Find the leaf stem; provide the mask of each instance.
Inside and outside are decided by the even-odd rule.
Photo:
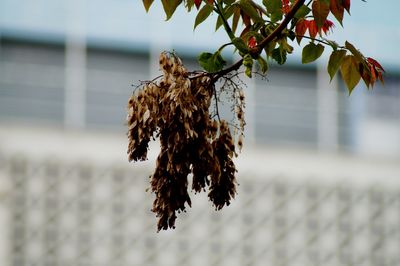
[[[218,50],[220,52],[226,47],[230,45],[235,45],[231,42],[229,43],[227,43],[221,46]]]
[[[214,4],[216,8],[214,10],[221,18],[222,19],[225,30],[227,33],[230,39],[231,40],[232,40],[236,37],[235,36],[223,13],[223,10],[222,12],[221,7],[217,1],[214,1]]]
[[[308,36],[300,35],[296,35],[296,37],[299,37],[307,39],[314,41],[316,41],[322,43],[326,45],[332,46],[332,44],[326,41],[320,39],[314,38]],[[338,45],[337,48],[346,49],[346,47]]]

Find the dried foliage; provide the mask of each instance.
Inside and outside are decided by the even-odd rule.
[[[188,192],[188,176],[192,175],[192,190],[199,192],[208,188],[208,197],[218,211],[229,204],[236,192],[235,164],[232,159],[236,154],[236,144],[240,149],[243,145],[244,115],[244,94],[239,85],[232,80],[232,76],[217,77],[205,72],[188,72],[175,54],[163,52],[160,56],[160,68],[164,74],[158,79],[144,82],[129,99],[127,120],[128,126],[128,155],[130,161],[141,161],[146,160],[149,141],[156,138],[160,140],[161,151],[158,156],[155,171],[150,178],[151,190],[155,195],[152,211],[156,213],[158,219],[158,230],[164,230],[175,227],[176,212],[185,211],[186,204],[191,207],[191,202]],[[232,97],[238,123],[230,123],[220,118],[218,111],[218,97],[217,90],[230,90]],[[221,87],[217,89],[215,83],[220,79],[224,80]],[[232,129],[239,136],[236,142],[231,133]]]

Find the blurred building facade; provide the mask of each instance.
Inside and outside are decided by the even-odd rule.
[[[400,265],[400,233],[400,58],[394,47],[400,40],[398,29],[386,21],[387,27],[393,27],[394,33],[384,39],[375,30],[370,39],[358,32],[357,15],[349,22],[350,34],[365,42],[356,45],[382,62],[387,72],[385,86],[378,85],[370,92],[361,85],[349,96],[340,80],[329,81],[324,62],[306,67],[298,64],[298,54],[284,67],[272,66],[266,79],[247,80],[246,138],[245,149],[238,160],[239,194],[233,205],[221,212],[213,212],[205,197],[196,196],[194,207],[178,218],[177,229],[171,232],[155,234],[155,218],[150,211],[152,196],[145,192],[156,154],[152,150],[150,162],[129,166],[125,157],[125,106],[134,84],[158,75],[156,61],[161,50],[175,49],[190,69],[196,68],[196,56],[199,51],[213,49],[224,40],[223,34],[210,32],[211,24],[205,25],[191,36],[193,15],[180,14],[170,22],[164,22],[160,5],[153,7],[149,15],[145,15],[140,1],[42,1],[4,0],[0,2],[0,159],[0,226],[4,231],[0,243],[0,259],[3,265],[286,265]],[[229,107],[224,106],[225,112],[229,116]],[[354,3],[354,14],[359,4]]]

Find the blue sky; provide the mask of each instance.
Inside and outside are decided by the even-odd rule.
[[[156,1],[147,15],[144,10],[140,0],[17,0],[0,0],[0,30],[5,34],[29,35],[33,37],[61,37],[65,35],[66,29],[81,16],[80,25],[89,39],[100,43],[121,46],[132,49],[145,48],[150,45],[180,49],[186,53],[197,53],[202,50],[212,50],[228,40],[222,32],[214,33],[214,23],[206,23],[201,25],[193,32],[193,23],[196,12],[187,14],[181,8],[169,22],[165,23],[165,17],[162,11],[160,1]],[[387,0],[383,1],[373,0],[366,2],[359,0],[352,0],[351,16],[346,16],[344,22],[345,29],[337,23],[332,36],[341,42],[347,39],[367,55],[376,58],[384,64],[400,70],[400,53],[397,48],[400,43],[400,20],[398,13],[400,9],[400,1],[394,0]],[[294,57],[298,59],[300,53],[297,52]]]

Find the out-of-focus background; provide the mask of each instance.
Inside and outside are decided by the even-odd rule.
[[[155,3],[149,14],[145,14],[141,1],[131,0],[0,0],[0,264],[5,266],[82,265],[103,266],[256,265],[286,266],[305,265],[360,265],[391,266],[400,265],[400,84],[400,22],[398,18],[399,1],[352,1],[352,16],[346,16],[343,28],[337,24],[332,37],[342,41],[348,39],[365,53],[381,62],[386,70],[385,87],[378,84],[369,92],[361,82],[350,98],[342,82],[336,78],[330,83],[326,72],[327,52],[319,63],[303,66],[298,51],[285,67],[271,66],[267,80],[247,80],[247,127],[244,150],[237,160],[238,194],[230,207],[214,212],[205,194],[193,196],[193,207],[178,217],[176,230],[156,234],[156,219],[151,211],[153,195],[145,192],[157,152],[157,143],[150,150],[150,160],[144,163],[128,164],[126,154],[125,106],[134,84],[158,75],[157,57],[161,51],[175,49],[190,69],[196,68],[196,56],[201,50],[212,51],[227,40],[222,33],[213,33],[213,23],[204,23],[193,33],[194,12],[187,14],[180,9],[170,22],[165,22],[160,3]]]

